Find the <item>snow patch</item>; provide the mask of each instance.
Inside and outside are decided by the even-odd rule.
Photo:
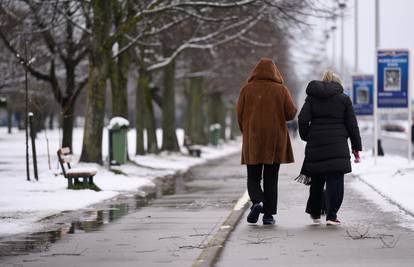
[[[376,165],[375,163],[371,151],[366,151],[361,153],[361,163],[353,163],[353,174],[358,176],[362,180],[386,198],[412,215],[414,214],[414,163],[409,164],[407,159],[402,157],[389,155],[382,157],[378,157]],[[367,194],[368,190],[362,190]]]
[[[110,121],[108,127],[108,129],[111,129],[125,127],[129,127],[130,124],[128,120],[122,117],[113,117]]]

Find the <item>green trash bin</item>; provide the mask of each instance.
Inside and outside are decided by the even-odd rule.
[[[216,146],[220,143],[219,142],[221,131],[221,125],[219,124],[212,124],[214,125],[210,125],[210,144],[214,146]]]
[[[115,117],[111,119],[108,127],[109,133],[109,161],[110,165],[118,165],[125,164],[127,160],[127,148],[128,144],[127,140],[127,136],[129,121],[121,117]]]

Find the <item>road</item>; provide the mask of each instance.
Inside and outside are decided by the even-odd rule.
[[[384,134],[381,138],[384,151],[385,154],[398,155],[406,158],[408,153],[407,148],[407,141],[399,138],[384,136]],[[362,135],[364,149],[372,149],[373,139],[372,135],[368,135],[364,134],[366,135]]]

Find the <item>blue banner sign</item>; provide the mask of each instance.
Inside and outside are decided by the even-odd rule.
[[[378,69],[378,108],[408,108],[408,90],[409,52],[406,50],[400,49],[398,50],[378,50],[377,57]]]
[[[356,115],[373,115],[373,97],[374,79],[374,75],[352,75],[352,97],[354,110]]]

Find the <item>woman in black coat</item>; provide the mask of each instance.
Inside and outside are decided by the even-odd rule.
[[[323,81],[311,81],[308,85],[306,91],[307,97],[299,115],[299,131],[301,139],[307,142],[305,150],[305,158],[301,173],[307,176],[311,177],[310,192],[309,198],[307,203],[306,212],[310,214],[315,223],[320,223],[320,219],[322,204],[322,195],[324,186],[326,182],[326,219],[328,225],[336,225],[341,223],[337,217],[337,213],[342,203],[344,190],[344,174],[351,172],[350,153],[347,140],[350,138],[352,147],[352,151],[356,156],[362,149],[361,140],[358,126],[350,98],[343,93],[342,83],[339,76],[328,70],[324,76]]]

